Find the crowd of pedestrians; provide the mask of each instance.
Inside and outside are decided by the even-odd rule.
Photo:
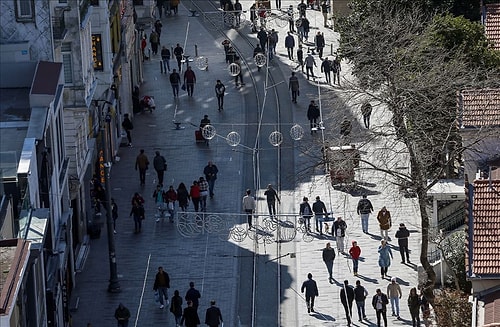
[[[187,211],[192,203],[195,212],[207,210],[207,198],[213,198],[218,169],[210,160],[203,171],[203,175],[197,179],[188,187],[182,182],[175,188],[173,184],[164,190],[164,174],[167,170],[167,160],[156,150],[153,162],[158,184],[153,194],[154,201],[158,210],[157,223],[167,212],[169,220],[173,222],[177,210]],[[310,50],[306,45],[307,53],[304,61],[303,49],[308,40],[308,22],[302,0],[298,7],[301,24],[291,24],[290,30],[284,40],[289,60],[298,62],[300,68],[306,67],[306,76],[316,78],[315,71],[317,67],[314,50],[318,52],[321,71],[325,76],[327,84],[336,83],[340,85],[340,60],[337,56],[333,61],[323,55],[325,44],[324,35],[319,31],[314,38],[314,49]],[[181,77],[183,59],[183,48],[178,44],[172,52],[160,42],[162,24],[158,20],[149,38],[153,55],[157,55],[160,48],[160,73],[169,73],[169,80],[175,97],[179,97],[179,88],[184,85],[189,96],[193,96],[196,76],[188,64]],[[176,289],[172,298],[168,300],[169,277],[160,266],[154,284],[161,310],[170,304],[170,309],[178,325],[196,326],[201,323],[198,314],[199,299],[201,296],[192,283],[185,297],[186,305],[183,309],[183,300]],[[379,288],[371,300],[380,327],[382,320],[387,326],[386,307],[390,302],[393,315],[399,319],[399,300],[402,296],[396,277],[392,278],[385,295]],[[355,300],[359,321],[366,319],[365,304],[368,292],[358,279],[355,288],[349,285],[349,281],[345,280],[340,290],[340,299],[350,326],[352,317],[352,305]],[[391,264],[392,254],[388,233],[392,226],[390,212],[384,206],[377,215],[382,240],[378,250],[381,279],[388,278],[387,272]],[[338,216],[332,225],[330,234],[335,240],[337,251],[352,259],[354,276],[358,275],[359,260],[361,255],[361,249],[356,241],[351,241],[352,247],[345,253],[345,243],[349,242],[346,222]],[[324,223],[329,214],[324,204],[318,195],[311,207],[308,202],[308,198],[304,197],[299,209],[300,215],[308,231],[311,232],[310,221],[314,216],[316,229],[320,236],[328,233],[328,227]],[[276,45],[279,41],[277,30],[268,32],[264,30],[266,36],[257,34],[259,43],[254,54],[264,53],[270,61],[276,54]],[[317,285],[310,272],[301,289],[305,294],[308,312],[314,312],[314,301],[319,294]],[[133,197],[130,215],[134,217],[136,233],[140,232],[142,222],[145,218],[144,199],[137,193]],[[396,234],[403,263],[410,263],[408,244],[409,232],[403,223]],[[370,201],[364,195],[357,209],[358,213],[361,217],[363,232],[368,233],[369,216],[374,209]],[[419,310],[425,301],[413,288],[408,298],[408,303],[414,324],[419,322]],[[242,207],[247,215],[247,221],[250,229],[256,209],[256,203],[251,190],[247,190],[242,202]],[[265,193],[270,218],[277,218],[276,203],[281,203],[277,192],[270,183]],[[146,172],[149,168],[149,159],[142,148],[136,159],[135,168],[139,173],[140,184],[145,185]],[[329,241],[323,251],[323,260],[327,268],[329,282],[334,283],[333,265],[336,255]],[[205,325],[218,326],[222,321],[222,314],[212,300],[206,314]],[[288,86],[292,94],[292,102],[297,103],[297,98],[300,94],[299,82],[295,72],[292,71]],[[215,93],[218,103],[218,111],[222,111],[224,107],[225,86],[218,79],[215,85]],[[118,323],[127,326],[125,322],[130,318],[130,311],[121,304],[114,313]],[[319,122],[319,108],[314,108],[307,114],[312,132]],[[160,1],[158,8],[161,17],[162,8],[166,14],[178,13],[172,8],[170,0]],[[367,101],[361,108],[365,126],[369,128],[369,121],[372,108]],[[134,126],[126,116],[122,125],[127,134],[128,145],[132,146],[131,132]],[[226,51],[226,62],[237,63],[239,59],[229,45]],[[298,48],[295,55],[294,29],[298,25],[299,37]],[[170,57],[177,59],[178,72],[170,67]],[[227,9],[232,2],[228,0],[222,6]]]

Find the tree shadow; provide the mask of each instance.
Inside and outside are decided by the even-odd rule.
[[[380,192],[374,190],[368,189],[362,186],[358,186],[361,184],[352,185],[348,184],[340,184],[338,185],[334,185],[333,188],[338,191],[342,192],[347,193],[354,197],[359,197],[363,195],[371,196],[380,194]]]

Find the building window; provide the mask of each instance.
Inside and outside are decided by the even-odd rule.
[[[19,21],[33,21],[34,19],[34,1],[32,0],[15,0],[15,6],[16,20]]]
[[[66,84],[72,84],[73,82],[72,67],[71,42],[64,42],[66,43],[62,43],[61,50],[63,62],[64,74],[64,80]]]
[[[92,52],[94,65],[93,66],[95,71],[103,71],[103,64],[102,45],[102,41],[101,34],[93,34],[92,37]]]
[[[143,2],[143,0],[133,0],[133,5],[136,6],[140,6],[144,5]]]

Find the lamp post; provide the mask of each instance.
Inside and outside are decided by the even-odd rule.
[[[122,291],[118,280],[117,271],[114,234],[111,201],[111,192],[110,177],[111,163],[110,146],[111,138],[110,130],[111,115],[108,109],[108,111],[104,117],[104,125],[101,118],[100,134],[101,140],[99,152],[99,167],[104,172],[100,174],[104,181],[104,186],[106,197],[105,205],[106,211],[106,217],[107,233],[110,273],[108,288],[108,292],[116,293]],[[105,104],[111,104],[107,101],[104,101]],[[103,108],[101,108],[101,117],[103,117],[102,112]]]

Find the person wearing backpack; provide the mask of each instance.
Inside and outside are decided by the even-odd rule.
[[[363,233],[368,233],[368,222],[369,216],[373,211],[373,207],[371,201],[367,199],[367,195],[363,193],[362,199],[359,200],[357,207],[357,212],[359,216],[360,214],[361,220]]]

